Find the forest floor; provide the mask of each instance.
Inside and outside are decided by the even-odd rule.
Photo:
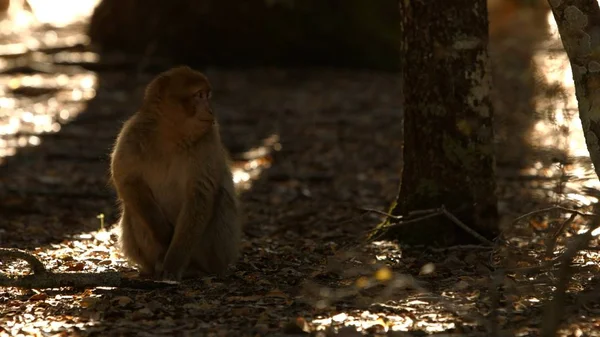
[[[263,68],[248,70],[204,69],[214,89],[215,110],[222,126],[223,139],[235,159],[234,170],[246,216],[242,255],[226,276],[187,281],[172,287],[151,290],[107,287],[38,289],[0,288],[0,336],[110,336],[114,335],[157,336],[185,335],[194,336],[419,336],[431,334],[449,336],[539,336],[541,327],[553,320],[550,297],[561,277],[570,276],[570,291],[559,307],[565,311],[561,334],[567,336],[600,336],[600,307],[597,288],[597,247],[577,255],[573,276],[560,271],[564,239],[584,227],[579,217],[566,232],[556,232],[568,211],[540,212],[513,224],[518,215],[552,206],[578,207],[587,204],[569,177],[580,169],[579,180],[590,180],[589,161],[580,165],[566,149],[534,147],[526,135],[546,114],[532,114],[531,97],[557,92],[552,85],[535,89],[539,79],[530,69],[533,54],[519,43],[495,45],[496,100],[499,147],[498,170],[504,234],[494,247],[474,245],[448,248],[400,247],[391,241],[365,242],[365,235],[384,218],[365,209],[386,210],[398,191],[402,138],[401,78],[399,74],[352,70]],[[108,184],[108,155],[121,124],[138,107],[144,86],[157,71],[137,71],[134,66],[139,60],[121,55],[97,55],[90,52],[80,24],[50,31],[46,27],[4,36],[0,49],[0,136],[0,155],[5,156],[0,173],[0,247],[25,249],[36,255],[51,272],[120,272],[135,279],[137,271],[125,261],[117,248],[114,224],[118,216],[114,193]],[[28,274],[24,262],[2,261],[0,273]],[[568,144],[568,131],[554,123],[549,136],[552,144]],[[559,233],[558,244],[546,258],[546,248],[552,233]]]

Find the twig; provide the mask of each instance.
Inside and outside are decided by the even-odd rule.
[[[546,251],[546,256],[551,256],[553,252],[556,245],[557,240],[560,235],[564,233],[564,232],[574,220],[578,215],[577,213],[571,213],[570,217],[566,220],[562,222],[560,226],[548,241]]]
[[[550,271],[545,269],[550,268],[555,268],[556,263],[559,262],[559,258],[555,258],[555,259],[550,260],[543,263],[541,265],[525,267],[511,268],[505,270],[505,272],[509,274],[513,273],[520,274],[530,274],[534,273],[538,274],[543,271]]]
[[[449,247],[431,248],[432,251],[435,252],[456,251],[454,250],[490,250],[494,248],[487,245],[471,244],[465,244],[463,245],[457,245]]]
[[[434,215],[438,215],[441,214],[440,209],[432,209],[418,210],[412,211],[406,216],[397,216],[380,210],[368,208],[360,208],[361,210],[369,212],[373,212],[396,220],[400,220],[414,216],[421,215],[429,215],[435,213],[437,213]]]
[[[119,287],[139,289],[155,289],[169,287],[173,285],[172,283],[147,280],[131,279],[124,277],[119,272],[89,273],[56,273],[48,271],[40,260],[34,256],[24,251],[16,249],[0,249],[0,258],[19,259],[27,262],[31,268],[33,273],[29,275],[14,277],[0,274],[0,286],[5,287],[14,287],[30,289],[69,287],[81,288],[102,286],[107,287]]]
[[[487,239],[469,227],[449,212],[448,212],[444,206],[441,207],[441,212],[448,218],[457,225],[483,243],[490,246],[492,246],[495,244],[493,242]]]
[[[555,210],[560,210],[569,213],[576,214],[583,217],[591,217],[597,215],[593,213],[586,213],[573,209],[568,208],[561,206],[554,206],[546,208],[537,210],[525,214],[518,217],[513,220],[513,224],[528,217],[530,217],[538,214],[545,213]]]
[[[500,305],[501,299],[500,288],[503,284],[505,273],[501,270],[497,270],[493,273],[489,290],[490,292],[490,300],[491,305],[489,317],[490,321],[490,325],[489,330],[491,336],[498,336],[499,324]]]
[[[386,216],[393,219],[398,220],[400,220],[404,218],[404,216],[399,216],[393,215],[389,213],[377,209],[365,208],[359,208],[362,210],[367,212],[371,212],[376,213],[380,215]]]
[[[440,210],[436,210],[436,211],[429,214],[417,218],[399,222],[400,223],[390,224],[388,225],[381,229],[387,229],[405,225],[421,221],[438,216],[442,214]],[[375,241],[385,235],[386,231],[383,231],[371,239],[371,241]],[[390,215],[391,217],[403,219],[403,217],[401,216],[396,216]],[[388,213],[382,212],[380,212],[386,214]]]

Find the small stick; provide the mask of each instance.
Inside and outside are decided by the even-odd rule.
[[[422,216],[417,218],[399,222],[399,223],[392,224],[385,226],[385,229],[388,229],[408,224],[417,222],[438,216],[442,214],[442,213],[438,211],[438,212]],[[385,231],[380,232],[378,235],[371,239],[371,241],[375,241],[380,238],[385,234]]]
[[[560,226],[548,241],[546,251],[546,256],[551,256],[554,250],[556,243],[557,240],[560,235],[564,233],[564,232],[574,220],[578,215],[577,213],[571,213],[570,217],[566,220],[562,222]]]
[[[360,209],[368,212],[372,212],[397,220],[401,220],[412,216],[421,215],[428,215],[434,213],[440,214],[440,209],[429,209],[412,211],[406,216],[397,216],[380,210],[368,208],[360,208]]]
[[[537,210],[525,214],[518,217],[513,220],[513,224],[528,217],[539,214],[544,213],[546,213],[554,210],[558,210],[579,215],[583,217],[589,217],[596,216],[596,214],[592,213],[587,213],[572,209],[561,206],[554,206],[546,208]]]
[[[493,246],[494,244],[493,242],[487,239],[469,227],[461,221],[451,213],[442,205],[441,210],[442,214],[443,214],[458,226],[477,239],[483,243],[489,246]]]

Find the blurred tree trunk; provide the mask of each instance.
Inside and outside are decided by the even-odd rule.
[[[549,1],[555,19],[558,27],[562,42],[570,61],[572,70],[578,104],[579,115],[582,125],[587,146],[596,173],[600,178],[600,37],[600,9],[597,0],[565,0],[561,1]]]
[[[488,50],[488,21],[486,0],[425,1],[408,0],[400,2],[401,24],[401,53],[404,82],[404,140],[402,180],[398,197],[390,212],[395,215],[407,215],[413,211],[444,207],[468,226],[489,239],[497,234],[497,205],[494,163],[492,115]],[[473,237],[443,216],[438,216],[427,220],[393,227],[388,233],[403,242],[437,244],[445,245],[473,241]]]
[[[397,0],[196,0],[102,0],[93,13],[89,29],[91,41],[105,51],[114,51],[167,57],[176,62],[189,64],[193,66],[214,65],[237,66],[260,65],[316,65],[357,66],[386,69],[397,69],[399,65],[399,36]]]

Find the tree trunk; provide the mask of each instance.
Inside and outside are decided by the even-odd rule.
[[[404,86],[404,130],[403,169],[400,192],[390,213],[405,216],[414,211],[444,207],[470,228],[490,239],[497,234],[497,204],[494,165],[492,110],[490,99],[490,88],[491,84],[487,46],[488,42],[487,0],[425,1],[400,1],[402,42],[401,46]],[[389,233],[403,242],[447,245],[475,240],[473,236],[457,226],[443,215],[425,220],[396,226]]]
[[[572,70],[578,104],[579,115],[582,125],[587,146],[596,173],[600,178],[600,51],[600,9],[597,0],[548,0],[559,30],[562,42],[570,61]]]

